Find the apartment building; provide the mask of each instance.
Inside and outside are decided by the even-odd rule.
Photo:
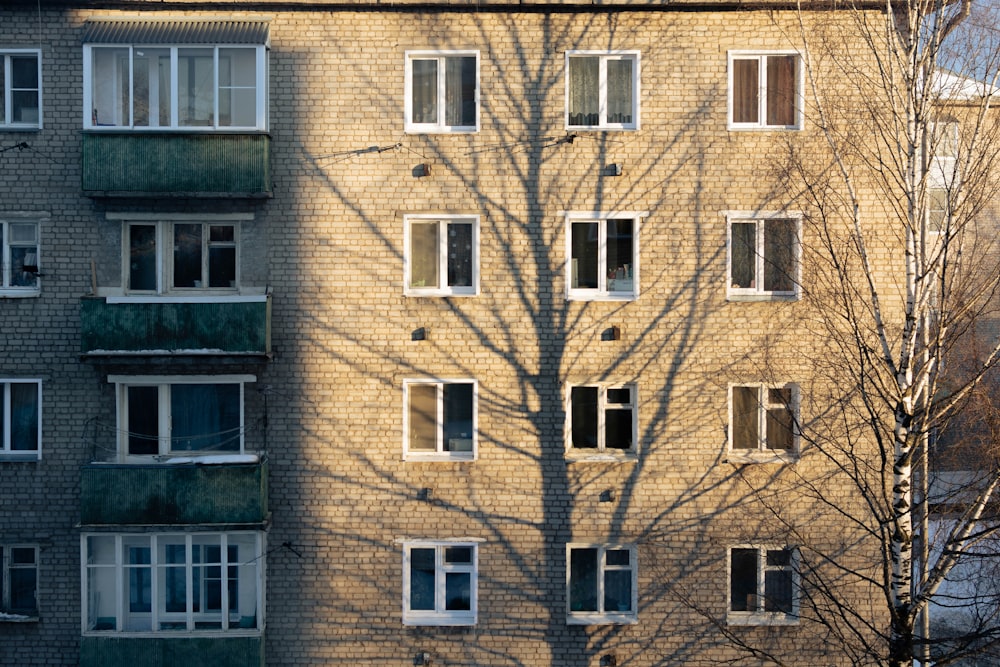
[[[710,665],[745,655],[740,640],[802,665],[840,664],[824,626],[803,608],[801,540],[813,540],[863,561],[866,546],[836,514],[797,493],[793,479],[823,479],[830,463],[808,455],[795,426],[824,412],[813,364],[824,348],[812,326],[804,206],[782,188],[781,160],[820,141],[806,106],[803,32],[838,22],[838,13],[710,1],[673,3],[257,2],[41,1],[0,6],[0,234],[1,242],[0,663],[23,665]],[[819,65],[817,81],[835,91],[846,75]],[[793,532],[770,509],[787,507],[806,527]]]

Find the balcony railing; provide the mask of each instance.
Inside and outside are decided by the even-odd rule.
[[[270,137],[265,134],[247,134],[111,132],[92,132],[83,134],[82,167],[82,189],[87,196],[129,197],[150,196],[267,197],[271,196]]]
[[[271,309],[269,296],[249,299],[227,299],[180,302],[166,299],[109,303],[105,298],[85,296],[81,301],[81,352],[90,356],[115,355],[213,355],[266,356],[270,354]]]
[[[139,638],[86,636],[81,639],[80,667],[133,667],[137,665],[183,665],[187,667],[263,667],[265,663],[264,656],[264,638],[260,636],[248,637],[177,637],[161,638],[145,637]]]
[[[81,479],[81,523],[86,525],[215,524],[256,524],[264,522],[268,511],[267,458],[262,456],[256,463],[215,463],[209,464],[187,463],[116,464],[92,463],[83,465]]]

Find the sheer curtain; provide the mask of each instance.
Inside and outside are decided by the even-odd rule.
[[[618,124],[631,124],[633,120],[632,112],[633,108],[633,61],[629,59],[609,59],[606,64],[607,70],[607,122]]]
[[[599,114],[599,57],[570,57],[569,62],[569,125],[575,125],[588,126],[599,125],[600,121]]]
[[[476,108],[475,104],[476,72],[475,57],[451,57],[446,59],[446,78],[445,82],[446,112],[445,125],[452,127],[470,127],[476,125]]]

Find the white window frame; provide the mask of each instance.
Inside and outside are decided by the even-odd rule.
[[[87,44],[83,46],[83,126],[85,130],[120,132],[162,132],[166,131],[223,133],[228,132],[268,131],[268,66],[267,49],[266,45],[230,44],[183,44],[177,45],[155,44],[116,44]],[[237,49],[254,50],[256,75],[255,82],[255,99],[256,109],[255,124],[246,126],[220,125],[219,105],[221,85],[219,79],[219,49]],[[144,49],[168,50],[170,54],[170,121],[168,125],[134,126],[135,99],[132,89],[134,73],[135,53]],[[213,123],[209,125],[195,125],[187,126],[179,124],[178,63],[178,49],[211,49],[213,61]],[[128,54],[129,119],[115,119],[115,124],[100,123],[93,98],[93,53],[95,49],[127,50]],[[126,94],[120,88],[117,94]]]
[[[178,375],[158,376],[108,375],[108,382],[115,385],[117,425],[117,444],[118,460],[122,462],[147,463],[181,458],[220,455],[245,455],[246,408],[245,403],[246,384],[256,382],[256,375],[224,375],[212,376],[200,375],[182,376]],[[171,400],[170,386],[176,384],[239,385],[240,423],[238,438],[238,449],[222,450],[171,450]],[[156,387],[158,391],[158,453],[143,455],[129,453],[128,388],[141,387]]]
[[[81,621],[81,631],[84,636],[120,635],[158,637],[199,636],[260,636],[265,624],[265,583],[266,533],[257,531],[227,531],[222,532],[122,533],[82,533],[81,538]],[[192,580],[194,566],[191,556],[196,538],[219,538],[222,577],[220,582],[222,607],[220,612],[194,612],[192,602]],[[183,612],[167,612],[161,609],[160,572],[167,565],[158,562],[160,542],[175,544],[182,538],[185,546],[185,563],[176,566],[184,569],[187,582],[187,609]],[[125,562],[124,549],[130,542],[149,545],[150,563],[139,564],[150,571],[150,612],[132,612],[127,609],[127,593],[129,589],[129,573],[136,565]],[[242,571],[253,566],[254,597],[252,602],[255,619],[255,627],[240,627],[240,620],[233,626],[233,616],[240,614],[228,608],[228,568],[235,565]],[[94,607],[101,604],[101,595],[105,590],[89,591],[90,576],[110,572],[113,581],[114,627],[88,627],[92,618],[96,621],[101,617]],[[90,538],[113,539],[113,562],[96,560],[88,551]],[[228,547],[232,538],[245,540],[252,537],[252,554],[240,555],[238,563],[229,562]],[[137,629],[127,627],[134,616],[148,622],[149,628]],[[223,628],[197,629],[194,624],[206,620],[220,623]],[[185,624],[183,629],[159,629],[160,622]]]
[[[637,457],[639,449],[638,436],[638,383],[620,382],[579,382],[567,384],[565,391],[565,415],[564,438],[565,454],[568,459],[601,460],[610,460],[633,459]],[[597,440],[597,449],[579,448],[573,446],[573,415],[572,394],[574,388],[589,388],[598,389]],[[608,409],[624,409],[626,407],[631,410],[632,447],[625,450],[606,447],[606,415]],[[631,399],[630,403],[608,403],[608,390],[629,389]]]
[[[728,52],[727,125],[729,130],[777,130],[798,131],[803,128],[804,118],[804,59],[799,51],[792,50],[733,50]],[[766,59],[771,56],[797,56],[796,88],[794,105],[795,121],[792,125],[767,125],[767,80]],[[758,122],[734,122],[734,60],[758,60]]]
[[[0,618],[0,622],[7,621],[14,621],[37,620],[39,603],[38,596],[39,574],[39,546],[34,544],[19,544],[0,544],[0,552],[2,552],[2,569],[0,573],[2,593],[0,597],[0,615],[7,614],[7,618]],[[29,569],[34,570],[34,577],[35,583],[33,596],[35,603],[34,609],[28,610],[11,608],[11,570],[22,570]],[[33,554],[33,561],[29,564],[14,564],[11,555],[14,549],[23,550],[31,550]]]
[[[798,301],[801,297],[802,247],[802,213],[797,211],[783,212],[767,212],[744,210],[724,211],[726,219],[726,295],[728,301]],[[794,270],[792,290],[765,290],[763,283],[765,267],[767,260],[764,252],[765,246],[765,223],[769,220],[791,220],[795,222]],[[759,251],[756,256],[755,273],[757,285],[747,288],[737,287],[733,281],[733,244],[732,229],[734,223],[752,223],[757,226],[755,246]]]
[[[38,378],[0,378],[0,409],[3,419],[0,429],[0,461],[36,461],[42,459],[42,380]],[[38,411],[36,416],[37,422],[37,440],[38,446],[36,450],[11,450],[11,429],[12,425],[10,388],[10,384],[31,384],[36,385]]]
[[[404,118],[405,132],[417,134],[450,133],[474,133],[480,130],[480,99],[481,95],[480,54],[478,50],[406,50],[405,55],[405,66],[404,83],[405,87]],[[475,97],[475,125],[447,125],[447,117],[445,64],[448,58],[461,58],[464,57],[474,57],[476,82]],[[413,120],[412,106],[413,102],[413,83],[412,64],[414,60],[434,60],[438,60],[437,102],[438,120],[433,123],[418,123]]]
[[[927,190],[940,189],[950,192],[955,191],[959,184],[957,180],[958,176],[957,167],[960,150],[960,124],[956,119],[942,119],[928,123],[926,139],[929,145],[925,147],[927,175]]]
[[[121,221],[121,282],[123,294],[141,296],[234,296],[242,293],[246,290],[242,280],[242,250],[241,231],[242,223],[253,220],[253,214],[215,214],[211,215],[122,213],[110,212],[105,216],[110,221]],[[235,285],[231,287],[173,287],[174,269],[173,251],[174,247],[173,231],[176,224],[199,224],[204,227],[229,226],[234,228],[234,242],[224,244],[235,248]],[[156,280],[156,290],[132,289],[130,283],[130,231],[133,226],[155,226]],[[208,277],[209,249],[213,245],[208,234],[203,234],[202,257],[202,278]]]
[[[13,298],[36,297],[40,295],[41,289],[41,220],[38,216],[24,217],[18,214],[13,216],[0,216],[0,298]],[[12,285],[13,260],[12,255],[13,249],[19,247],[35,247],[35,267],[37,271],[33,273],[34,284],[27,286]],[[12,240],[10,230],[12,226],[27,226],[32,225],[34,229],[34,240],[30,243]]]
[[[785,463],[797,461],[799,457],[801,436],[799,427],[800,413],[800,395],[799,386],[794,383],[748,383],[730,383],[728,389],[728,461],[740,463],[767,463],[772,462]],[[742,449],[734,447],[734,389],[739,387],[756,388],[758,401],[757,412],[758,446],[753,449]],[[781,404],[769,402],[768,394],[769,389],[790,389],[791,396],[792,428],[792,445],[789,450],[779,449],[772,449],[767,446],[767,417],[768,409],[785,407]]]
[[[774,625],[797,625],[799,621],[799,607],[801,586],[799,567],[799,550],[791,546],[768,545],[740,544],[731,546],[726,550],[726,582],[727,624],[735,626]],[[765,576],[768,571],[787,571],[791,573],[792,581],[792,609],[790,613],[758,610],[733,611],[732,592],[733,577],[732,566],[732,552],[736,549],[744,549],[755,550],[757,559],[756,572],[756,585],[757,591],[754,602],[765,599]],[[768,551],[781,551],[789,553],[789,565],[772,566],[767,564],[766,557]]]
[[[480,273],[479,261],[480,229],[480,215],[442,214],[406,214],[404,218],[404,294],[408,296],[478,296]],[[438,222],[439,230],[438,267],[439,285],[432,287],[419,287],[411,285],[412,253],[411,244],[412,224],[424,222]],[[472,286],[452,286],[446,284],[448,272],[448,247],[446,230],[450,223],[467,223],[472,225]]]
[[[403,379],[403,420],[404,442],[404,460],[415,461],[472,461],[478,459],[478,381],[468,378],[414,379]],[[444,450],[444,386],[450,384],[472,384],[472,431],[468,450]],[[437,428],[436,444],[438,449],[434,452],[410,449],[410,391],[415,386],[435,386],[437,390],[436,404],[437,410],[436,422]]]
[[[566,257],[565,272],[566,296],[567,300],[596,301],[632,301],[638,299],[640,292],[640,233],[643,219],[649,216],[649,211],[597,212],[570,211],[561,213],[565,218],[565,245]],[[633,224],[633,254],[631,267],[622,270],[631,272],[631,289],[609,289],[609,282],[607,262],[607,224],[608,220],[631,220]],[[573,288],[574,269],[572,239],[572,227],[574,223],[598,223],[598,288]]]
[[[449,540],[416,540],[403,542],[403,570],[402,621],[405,626],[476,626],[478,615],[478,573],[479,569],[478,550],[481,539],[463,539]],[[435,610],[414,610],[410,608],[411,580],[411,549],[435,549]],[[470,610],[446,610],[446,577],[448,573],[470,574]],[[447,548],[471,548],[472,563],[446,563]]]
[[[572,50],[566,52],[564,74],[565,80],[564,121],[566,130],[640,130],[640,50],[613,50],[609,51],[593,50]],[[597,125],[577,124],[571,124],[570,115],[571,85],[570,70],[570,60],[575,57],[599,57],[599,120]],[[631,60],[633,64],[632,71],[632,97],[633,123],[614,123],[607,120],[608,110],[607,89],[607,64],[608,60]]]
[[[4,112],[0,117],[0,130],[35,130],[43,128],[42,79],[42,55],[40,49],[0,49],[0,71],[3,75],[3,88],[0,92],[4,100],[3,108]],[[13,96],[12,65],[11,56],[35,56],[36,60],[38,87],[36,91],[38,117],[36,122],[13,122]],[[15,89],[19,91],[25,91],[33,89]]]
[[[567,543],[566,548],[566,622],[570,625],[619,624],[634,624],[638,622],[638,577],[637,546],[632,544],[572,543]],[[571,578],[571,553],[576,549],[597,550],[597,588],[595,592],[598,610],[594,611],[573,611],[571,596],[572,583]],[[631,608],[627,611],[611,611],[604,609],[605,572],[614,570],[629,570],[631,574]],[[606,561],[607,551],[625,550],[629,552],[629,566],[609,565]]]

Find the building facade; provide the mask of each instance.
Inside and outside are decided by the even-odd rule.
[[[821,139],[810,122],[802,30],[839,20],[836,11],[797,12],[721,2],[660,4],[192,2],[13,2],[0,7],[0,236],[2,240],[0,518],[3,580],[0,663],[23,665],[307,665],[711,665],[744,655],[740,641],[802,665],[837,664],[825,627],[802,607],[800,544],[807,539],[859,558],[859,538],[829,510],[796,493],[794,479],[823,479],[829,462],[809,456],[797,425],[823,414],[814,364],[824,347],[810,322],[808,211],[784,186],[780,166],[791,150],[806,152]],[[774,519],[775,503],[800,517],[805,533]],[[835,92],[846,75],[818,66],[819,83]]]

